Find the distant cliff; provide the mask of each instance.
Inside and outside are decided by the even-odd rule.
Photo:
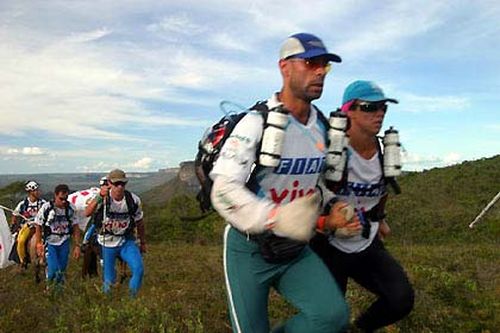
[[[199,184],[194,171],[194,161],[184,161],[186,162],[181,162],[176,176],[168,181],[152,188],[141,195],[143,202],[148,205],[160,205],[165,204],[172,196],[182,194],[188,194],[195,195],[199,189]]]

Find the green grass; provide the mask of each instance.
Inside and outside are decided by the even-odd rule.
[[[0,271],[0,332],[199,332],[218,333],[231,332],[228,320],[222,266],[221,236],[224,223],[215,213],[197,221],[184,221],[182,217],[199,215],[197,205],[192,196],[183,193],[160,206],[144,206],[150,250],[145,256],[145,271],[144,284],[137,299],[129,299],[127,285],[118,285],[111,296],[102,295],[100,279],[82,280],[77,262],[71,261],[64,291],[57,295],[45,295],[43,284],[36,285],[31,275],[19,275],[13,266]],[[446,168],[429,170],[421,173],[411,173],[400,178],[403,194],[390,198],[387,209],[388,217],[393,233],[386,243],[388,248],[406,269],[416,293],[415,308],[407,318],[381,331],[407,333],[493,333],[499,331],[500,323],[500,202],[495,206],[473,230],[467,226],[497,192],[500,175],[500,156]],[[355,285],[349,285],[347,296],[353,318],[369,305],[374,296]],[[269,309],[271,323],[275,324],[294,314],[295,310],[272,291]],[[14,204],[22,191],[22,183],[15,183],[0,190],[0,198],[3,204]]]
[[[221,249],[220,245],[203,245],[174,242],[152,245],[145,257],[145,277],[143,287],[136,299],[129,299],[126,285],[118,285],[109,297],[100,292],[101,282],[97,279],[82,279],[76,262],[72,260],[67,276],[67,282],[62,292],[55,295],[45,294],[43,284],[36,285],[30,274],[17,274],[14,266],[0,271],[0,332],[149,332],[230,332],[228,320],[222,268]],[[409,317],[388,328],[385,332],[495,332],[499,326],[500,300],[499,280],[500,260],[497,246],[492,244],[473,244],[466,247],[455,245],[418,245],[404,246],[389,242],[388,246],[406,269],[416,291],[416,305]],[[349,286],[348,298],[353,316],[357,314],[374,299],[371,295],[356,286]],[[293,314],[295,310],[273,292],[270,304],[271,323],[276,323]]]

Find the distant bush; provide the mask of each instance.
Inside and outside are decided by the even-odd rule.
[[[199,243],[203,244],[220,242],[222,235],[222,231],[224,224],[223,220],[215,213],[196,219],[196,217],[201,217],[201,212],[194,196],[184,194],[174,196],[163,206],[145,206],[146,231],[147,237],[150,241],[157,242],[177,240],[185,241],[191,243]]]
[[[0,204],[4,206],[9,208],[14,209],[17,204],[23,197],[25,192],[24,189],[24,181],[16,181],[0,189]],[[6,212],[9,217],[11,213]]]

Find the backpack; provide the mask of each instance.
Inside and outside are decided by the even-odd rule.
[[[127,213],[129,216],[130,222],[124,234],[122,235],[115,235],[116,236],[120,236],[131,237],[134,229],[136,225],[134,217],[139,207],[134,200],[132,194],[127,190],[125,190],[124,193],[127,209]],[[106,235],[114,235],[113,233],[106,230],[102,231],[102,226],[104,209],[104,205],[100,205],[96,212],[92,215],[92,223],[96,226],[95,230],[100,230],[99,233]],[[110,200],[106,200],[106,212],[109,212],[110,206]]]
[[[264,127],[266,122],[269,109],[265,101],[258,102],[248,110],[238,113],[233,113],[227,114],[210,127],[206,131],[199,142],[197,154],[195,158],[195,173],[199,182],[201,187],[196,197],[202,212],[205,213],[213,209],[210,197],[213,182],[209,175],[219,155],[221,149],[239,121],[250,111],[258,111],[262,116],[264,120]],[[329,122],[320,110],[316,108],[317,112],[318,118],[325,128],[326,144],[328,147],[328,134]],[[250,183],[253,177],[261,167],[258,163],[258,158],[256,160],[256,167],[249,178]],[[257,147],[256,156],[259,157],[260,142]]]
[[[28,197],[26,197],[21,205],[19,210],[19,214],[23,215],[27,210],[29,206],[29,201]],[[40,210],[41,206],[43,206],[44,201],[42,199],[38,199],[36,203],[37,205],[37,210]],[[17,217],[18,223],[23,224],[26,220],[20,217]]]
[[[65,208],[65,217],[69,224],[68,231],[67,233],[60,234],[54,233],[51,231],[50,224],[48,220],[49,215],[52,210],[54,210],[55,206],[54,201],[50,199],[48,209],[45,210],[43,214],[44,219],[43,230],[43,236],[44,240],[51,234],[63,236],[64,235],[68,235],[72,234],[73,231],[72,218],[74,214],[74,210],[73,209],[68,202]]]

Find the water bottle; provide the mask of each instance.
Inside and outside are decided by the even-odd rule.
[[[346,163],[348,138],[346,133],[348,121],[347,115],[338,110],[335,112],[331,112],[329,120],[330,127],[328,131],[329,143],[326,159],[326,169],[325,176],[327,180],[337,182],[341,180]]]
[[[269,167],[277,167],[279,164],[283,147],[285,134],[285,129],[288,122],[288,111],[281,105],[269,110],[264,128],[261,149],[259,157],[259,162],[262,166]]]
[[[384,177],[395,177],[401,175],[401,145],[399,141],[399,136],[398,131],[391,126],[388,130],[385,131],[383,140],[384,150]]]

